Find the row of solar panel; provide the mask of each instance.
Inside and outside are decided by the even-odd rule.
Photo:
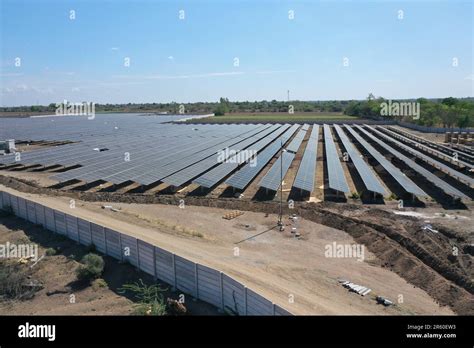
[[[118,184],[130,181],[145,185],[161,182],[178,187],[192,181],[196,184],[210,189],[224,180],[227,185],[242,190],[261,172],[284,145],[290,143],[259,182],[258,186],[275,191],[280,187],[281,181],[289,169],[311,126],[304,124],[298,132],[299,125],[213,125],[181,125],[161,124],[152,131],[145,131],[137,137],[117,141],[119,134],[89,137],[82,134],[82,142],[23,153],[20,164],[62,165],[67,166],[79,164],[83,166],[55,176],[61,181],[77,179],[89,182],[101,180]],[[471,187],[474,182],[472,178],[408,145],[417,141],[382,127],[359,126],[353,127],[345,125],[345,129],[367,154],[374,158],[405,191],[417,196],[428,196],[424,191],[363,138],[361,134],[384,149],[448,194],[463,199],[470,198],[389,145],[388,142]],[[334,130],[341,142],[342,160],[352,163],[367,190],[383,195],[387,194],[386,188],[341,127],[335,124]],[[292,187],[308,192],[313,192],[316,169],[320,126],[314,125],[308,138]],[[324,154],[326,160],[328,187],[338,192],[349,193],[349,187],[330,126],[324,124]],[[9,164],[16,163],[11,155],[0,158],[0,163]]]

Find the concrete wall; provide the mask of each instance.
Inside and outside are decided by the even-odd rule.
[[[39,224],[50,231],[64,235],[77,242],[87,246],[93,244],[97,251],[122,261],[128,262],[143,271],[181,291],[189,297],[198,299],[211,304],[223,310],[234,312],[239,315],[292,315],[288,311],[270,301],[231,277],[219,271],[198,263],[193,262],[154,245],[100,225],[84,220],[73,215],[64,213],[8,193],[0,191],[0,209],[12,211],[15,215],[31,222]]]

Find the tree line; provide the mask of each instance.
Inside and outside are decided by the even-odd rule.
[[[366,100],[360,101],[351,101],[344,111],[344,114],[366,118],[379,119],[390,117],[406,122],[432,127],[447,127],[445,128],[458,127],[463,128],[470,127],[474,127],[474,98],[455,98],[451,97],[440,99],[430,99],[422,98],[406,100],[389,100],[382,97],[375,98],[371,93]],[[414,117],[414,115],[384,115],[383,110],[387,105],[393,104],[393,102],[400,104],[405,103],[410,103],[419,110],[419,114]]]
[[[330,113],[343,113],[347,115],[375,119],[383,119],[387,117],[396,117],[400,120],[426,126],[457,127],[474,127],[474,98],[459,98],[429,99],[423,98],[393,101],[397,103],[416,103],[419,108],[419,117],[396,115],[383,115],[383,105],[392,101],[369,94],[365,100],[300,101],[279,101],[275,100],[249,101],[231,101],[227,98],[220,98],[219,102],[173,103],[138,103],[116,104],[95,104],[95,112],[126,112],[137,113],[146,112],[176,114],[182,113],[191,114],[204,114],[215,113],[216,116],[235,113],[264,113],[287,112],[292,104],[295,113]],[[12,107],[0,107],[0,112],[5,113],[13,112],[20,113],[56,113],[56,104],[52,103],[44,106],[40,105]]]

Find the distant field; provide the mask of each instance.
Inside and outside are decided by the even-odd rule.
[[[357,117],[349,116],[337,113],[332,114],[306,113],[297,113],[293,114],[283,113],[237,113],[235,114],[230,114],[222,116],[217,116],[199,119],[193,119],[186,121],[189,123],[225,123],[248,122],[305,122],[347,120],[357,119]]]

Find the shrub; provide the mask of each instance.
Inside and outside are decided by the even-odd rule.
[[[161,288],[155,284],[147,286],[140,278],[139,282],[131,284],[126,284],[121,288],[119,290],[120,293],[124,293],[127,291],[132,292],[134,296],[139,302],[135,309],[135,314],[140,315],[145,315],[162,316],[167,314],[167,310],[166,305],[162,292],[166,290]]]
[[[100,288],[106,288],[108,285],[106,281],[104,279],[100,278],[99,279],[95,279],[92,284],[93,289],[97,291]]]
[[[56,255],[56,249],[52,248],[47,248],[45,252],[46,256],[51,256]]]
[[[0,298],[17,299],[24,299],[31,298],[34,294],[39,288],[31,286],[27,286],[28,280],[28,276],[26,270],[17,264],[2,261],[0,264]]]
[[[90,280],[98,278],[102,273],[104,269],[104,261],[102,257],[96,254],[90,253],[83,257],[82,261],[82,265],[76,270],[78,279],[83,280]]]

